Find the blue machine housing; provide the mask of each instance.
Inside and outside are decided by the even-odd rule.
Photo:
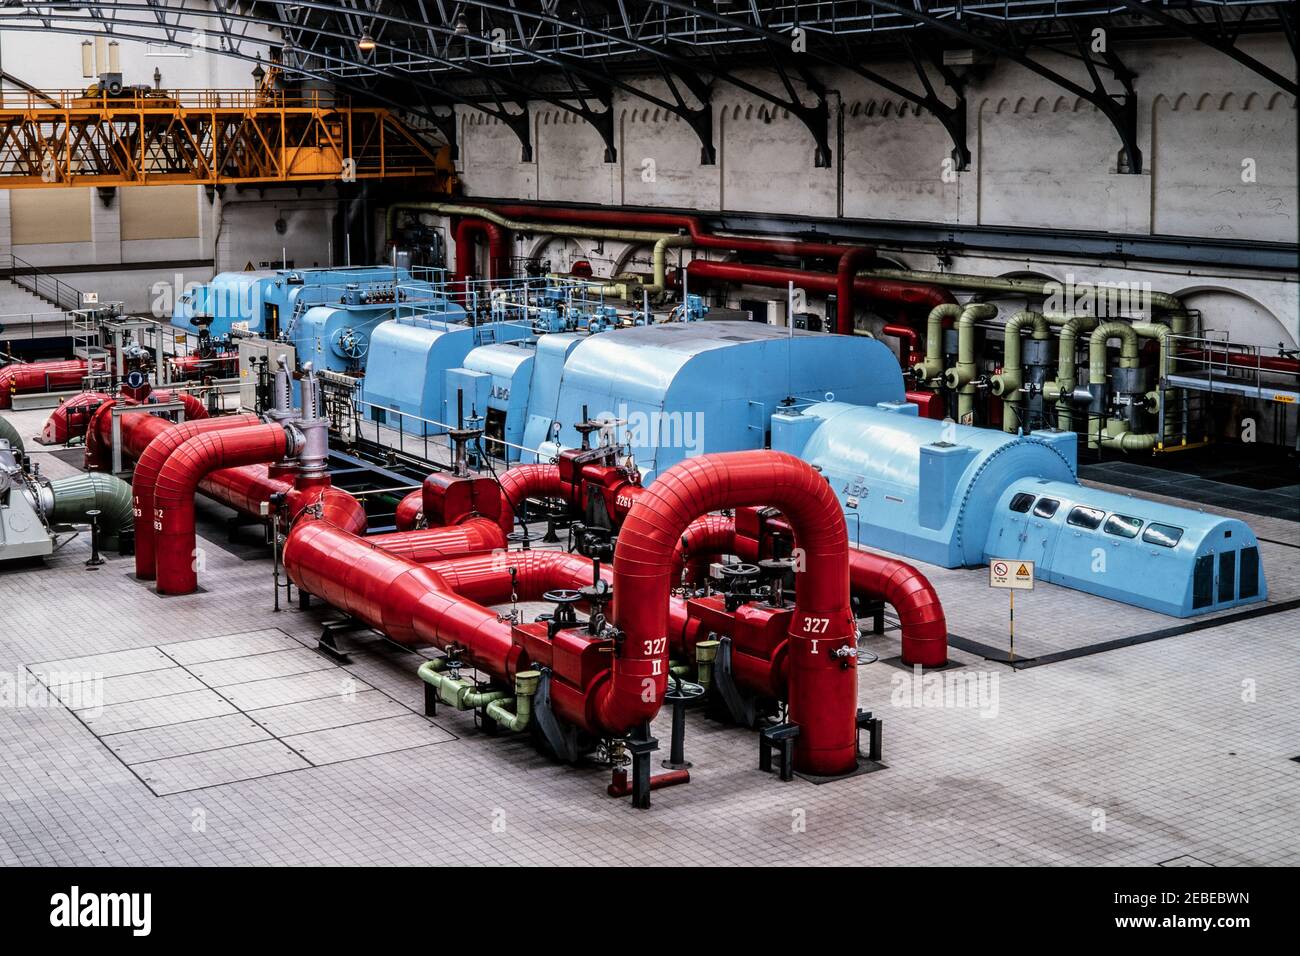
[[[408,269],[382,266],[295,269],[220,273],[204,286],[182,296],[173,309],[172,325],[190,331],[196,330],[193,320],[196,315],[211,315],[211,335],[221,336],[236,328],[263,336],[273,333],[299,341],[298,324],[311,308],[324,305],[343,306],[347,287],[353,284],[362,295],[377,288],[400,287],[402,301],[410,304],[412,310],[434,311],[447,321],[457,321],[466,316],[463,308],[449,300],[438,286],[428,281],[413,279]]]
[[[1266,599],[1267,592],[1257,538],[1247,524],[1237,520],[1070,483],[1044,480],[1020,480],[1006,489],[994,507],[985,548],[986,556],[1034,560],[1036,574],[1044,580],[1179,617],[1187,617]]]
[[[1075,480],[1076,453],[1074,433],[1043,432],[1024,437],[917,417],[917,407],[905,401],[864,408],[834,401],[773,416],[772,447],[795,455],[819,467],[830,481],[843,506],[850,535],[860,543],[952,568],[981,563],[992,508],[1009,484],[1023,477],[1047,477],[1070,482]]]
[[[447,371],[463,369],[469,351],[483,345],[522,339],[530,336],[529,328],[510,323],[486,323],[474,326],[427,317],[400,316],[376,326],[371,336],[366,377],[363,381],[361,398],[373,406],[362,410],[371,419],[397,427],[399,417],[412,416],[436,422],[451,423],[455,413],[455,391],[451,392],[452,406],[447,405]],[[401,424],[405,431],[418,434],[441,434],[445,429],[432,426],[426,427],[417,421],[406,421]],[[468,378],[460,386],[474,389],[481,387],[467,384]],[[471,402],[467,399],[464,410],[469,414]]]
[[[518,461],[520,457],[519,445],[524,443],[532,379],[536,357],[536,348],[521,344],[491,344],[472,349],[466,357],[463,369],[450,371],[447,386],[448,403],[453,402],[457,385],[451,377],[456,372],[483,377],[486,394],[474,407],[485,419],[485,428],[489,438],[498,438],[509,444],[493,452],[509,461]]]
[[[318,369],[329,369],[337,371],[358,371],[365,367],[371,333],[381,323],[394,317],[394,306],[389,305],[323,305],[310,307],[296,322],[290,335],[300,362],[312,361]]]
[[[575,426],[585,416],[623,420],[617,435],[626,442],[646,481],[687,457],[710,452],[765,448],[767,444],[769,418],[786,397],[814,401],[832,394],[852,402],[903,401],[904,388],[896,359],[885,345],[871,339],[820,335],[742,321],[662,324],[614,330],[582,338],[573,346],[561,336],[542,336],[539,347],[526,444],[548,458],[562,448],[581,444]],[[567,358],[558,377],[554,375],[554,358],[562,351]],[[546,356],[539,350],[554,338],[563,340]],[[537,418],[543,419],[542,441],[537,445]]]
[[[779,412],[772,418],[772,447],[798,456],[821,468],[840,499],[850,534],[858,543],[947,567],[977,566],[995,558],[1032,559],[1042,580],[1175,616],[1184,617],[1265,599],[1267,591],[1255,536],[1243,522],[1081,486],[1077,481],[1075,433],[1044,430],[1021,436],[917,417],[915,405],[885,403],[872,408],[826,403]],[[1078,505],[1095,513],[1083,525],[1070,518]],[[1057,503],[1039,508],[1042,499]]]

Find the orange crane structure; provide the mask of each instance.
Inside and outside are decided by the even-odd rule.
[[[267,86],[258,89],[181,91],[129,86],[115,93],[97,84],[80,91],[8,92],[0,96],[0,188],[106,187],[160,184],[264,184],[344,182],[397,177],[420,177],[422,190],[450,196],[457,184],[449,147],[431,144],[388,109],[351,105],[328,90],[285,91]]]

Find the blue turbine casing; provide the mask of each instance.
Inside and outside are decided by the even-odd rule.
[[[1066,482],[1029,479],[1016,482],[1006,489],[996,504],[985,547],[986,556],[1034,560],[1036,575],[1044,580],[1182,618],[1266,599],[1267,591],[1257,540],[1251,529],[1242,521]],[[1096,529],[1070,523],[1069,516],[1076,505],[1141,521],[1141,528],[1133,538],[1109,531],[1107,521]],[[1174,548],[1144,539],[1152,523],[1179,529],[1182,533]],[[1035,498],[1028,511],[1012,510],[1011,502],[1020,493]],[[1059,503],[1049,518],[1033,512],[1043,499]]]
[[[536,348],[507,344],[490,344],[473,349],[465,359],[464,370],[488,375],[489,387],[485,410],[479,410],[488,417],[487,423],[489,435],[497,435],[510,444],[504,450],[503,456],[509,461],[519,461],[520,451],[516,446],[523,444],[528,414],[528,405],[536,356]]]
[[[822,335],[739,321],[672,323],[621,329],[583,338],[569,351],[558,381],[543,379],[544,360],[540,350],[530,406],[529,437],[534,436],[536,418],[546,419],[541,430],[551,441],[533,446],[548,458],[561,447],[576,447],[581,438],[573,426],[582,420],[584,405],[590,417],[626,420],[618,435],[626,441],[646,481],[687,457],[708,452],[764,448],[767,443],[769,417],[785,397],[817,401],[829,393],[852,402],[903,401],[904,390],[896,358],[882,343],[870,339]],[[558,336],[543,336],[541,345]]]
[[[447,370],[462,368],[469,352],[480,345],[523,339],[529,334],[528,328],[506,323],[486,323],[476,327],[425,317],[400,317],[379,324],[371,334],[366,376],[363,382],[361,398],[381,408],[362,409],[368,417],[397,426],[398,415],[390,416],[385,410],[445,424]],[[405,421],[402,426],[406,432],[422,433],[426,430],[418,421]],[[440,434],[444,428],[428,427],[428,434]]]
[[[1074,480],[1075,452],[1073,433],[1037,433],[1025,437],[917,417],[915,405],[894,402],[881,407],[862,407],[837,402],[813,405],[798,414],[784,413],[773,417],[773,448],[794,454],[823,470],[844,507],[850,536],[861,543],[950,568],[982,562],[988,523],[995,504],[1010,483],[1024,477],[1048,477],[1070,482]]]

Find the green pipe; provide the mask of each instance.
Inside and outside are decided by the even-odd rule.
[[[666,287],[667,251],[670,247],[688,246],[691,241],[690,235],[641,230],[618,229],[570,225],[558,223],[534,223],[510,219],[489,208],[449,203],[430,202],[426,203],[403,203],[390,206],[387,215],[387,235],[391,240],[397,215],[401,210],[415,210],[447,215],[469,216],[486,220],[508,229],[582,238],[602,238],[633,243],[653,243],[654,280],[652,284],[638,288],[636,292],[661,293]],[[627,283],[601,285],[601,291],[605,294],[629,298]]]
[[[517,672],[515,676],[515,697],[490,702],[486,708],[486,714],[500,727],[513,732],[520,732],[527,728],[532,718],[532,698],[536,694],[540,679],[540,672],[529,670]]]
[[[925,359],[912,368],[918,384],[931,383],[943,374],[943,322],[948,321],[956,321],[962,313],[962,307],[954,303],[945,303],[934,307],[930,312],[927,319],[926,346]]]
[[[1022,346],[1020,335],[1022,328],[1031,326],[1033,338],[1040,341],[1046,340],[1051,336],[1048,321],[1043,314],[1028,310],[1015,313],[1005,325],[1003,371],[1000,375],[992,376],[991,391],[1003,399],[1003,431],[1015,433],[1018,422],[1015,405],[1023,396],[1021,390],[1024,384],[1023,377]]]
[[[1093,331],[1097,324],[1097,318],[1089,316],[1065,317],[1058,339],[1058,371],[1056,381],[1045,383],[1044,396],[1057,403],[1058,429],[1068,431],[1073,428],[1073,406],[1071,398],[1076,386],[1076,362],[1077,342],[1080,334]]]
[[[131,487],[127,482],[106,473],[90,472],[50,481],[49,488],[52,501],[46,512],[47,519],[52,523],[83,523],[87,521],[86,512],[93,509],[100,510],[99,526],[103,547],[112,550],[118,549],[120,534],[132,531],[133,524],[133,505]]]
[[[995,305],[988,303],[970,303],[964,307],[957,321],[958,339],[958,365],[945,371],[945,384],[950,388],[958,390],[958,422],[964,424],[974,424],[974,400],[977,389],[975,382],[977,370],[976,364],[975,331],[976,323],[996,317],[998,310]]]
[[[19,452],[25,452],[24,442],[15,427],[6,417],[0,415],[0,439],[8,441],[11,448]]]
[[[1104,383],[1108,374],[1107,345],[1111,338],[1119,338],[1121,342],[1120,368],[1136,368],[1138,364],[1138,335],[1133,326],[1127,323],[1116,321],[1109,321],[1094,328],[1089,338],[1089,384]]]
[[[446,666],[446,658],[435,658],[424,663],[416,672],[421,680],[435,688],[439,701],[462,711],[482,708],[498,724],[514,731],[525,729],[531,719],[531,699],[537,690],[541,674],[536,671],[521,671],[516,674],[514,696],[503,690],[478,690],[473,681],[442,673]]]
[[[707,640],[709,641],[699,641],[695,646],[695,670],[700,686],[707,690],[713,682],[713,662],[718,659],[718,650],[723,646],[721,641]]]

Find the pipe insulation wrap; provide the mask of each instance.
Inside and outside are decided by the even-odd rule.
[[[157,591],[164,594],[189,594],[197,588],[197,543],[195,527],[195,496],[203,479],[218,469],[278,461],[291,451],[289,434],[281,424],[268,424],[195,435],[178,446],[160,470],[155,486],[155,526]]]
[[[120,535],[130,532],[133,518],[131,488],[126,482],[114,476],[93,472],[52,480],[49,487],[53,502],[47,517],[53,523],[89,523],[86,512],[93,509],[100,511],[99,524],[102,545],[106,548],[117,550]]]
[[[0,440],[4,440],[8,442],[11,448],[21,452],[25,451],[24,443],[15,426],[6,418],[0,415]]]
[[[787,517],[804,558],[804,569],[796,574],[796,608],[789,631],[789,720],[801,726],[794,762],[801,771],[828,775],[848,772],[856,766],[856,660],[856,624],[850,608],[847,529],[837,498],[824,477],[805,462],[783,453],[755,451],[712,454],[689,459],[667,470],[637,498],[621,528],[614,556],[613,621],[625,637],[608,679],[593,693],[591,721],[613,735],[621,735],[656,715],[667,687],[669,626],[668,611],[674,553],[680,539],[696,518],[728,507],[775,506]]]
[[[198,434],[256,424],[259,420],[255,414],[244,415],[180,423],[159,433],[148,445],[138,459],[132,478],[132,484],[135,530],[135,565],[137,579],[154,580],[156,559],[155,542],[155,487],[158,475],[168,458],[182,443]]]

